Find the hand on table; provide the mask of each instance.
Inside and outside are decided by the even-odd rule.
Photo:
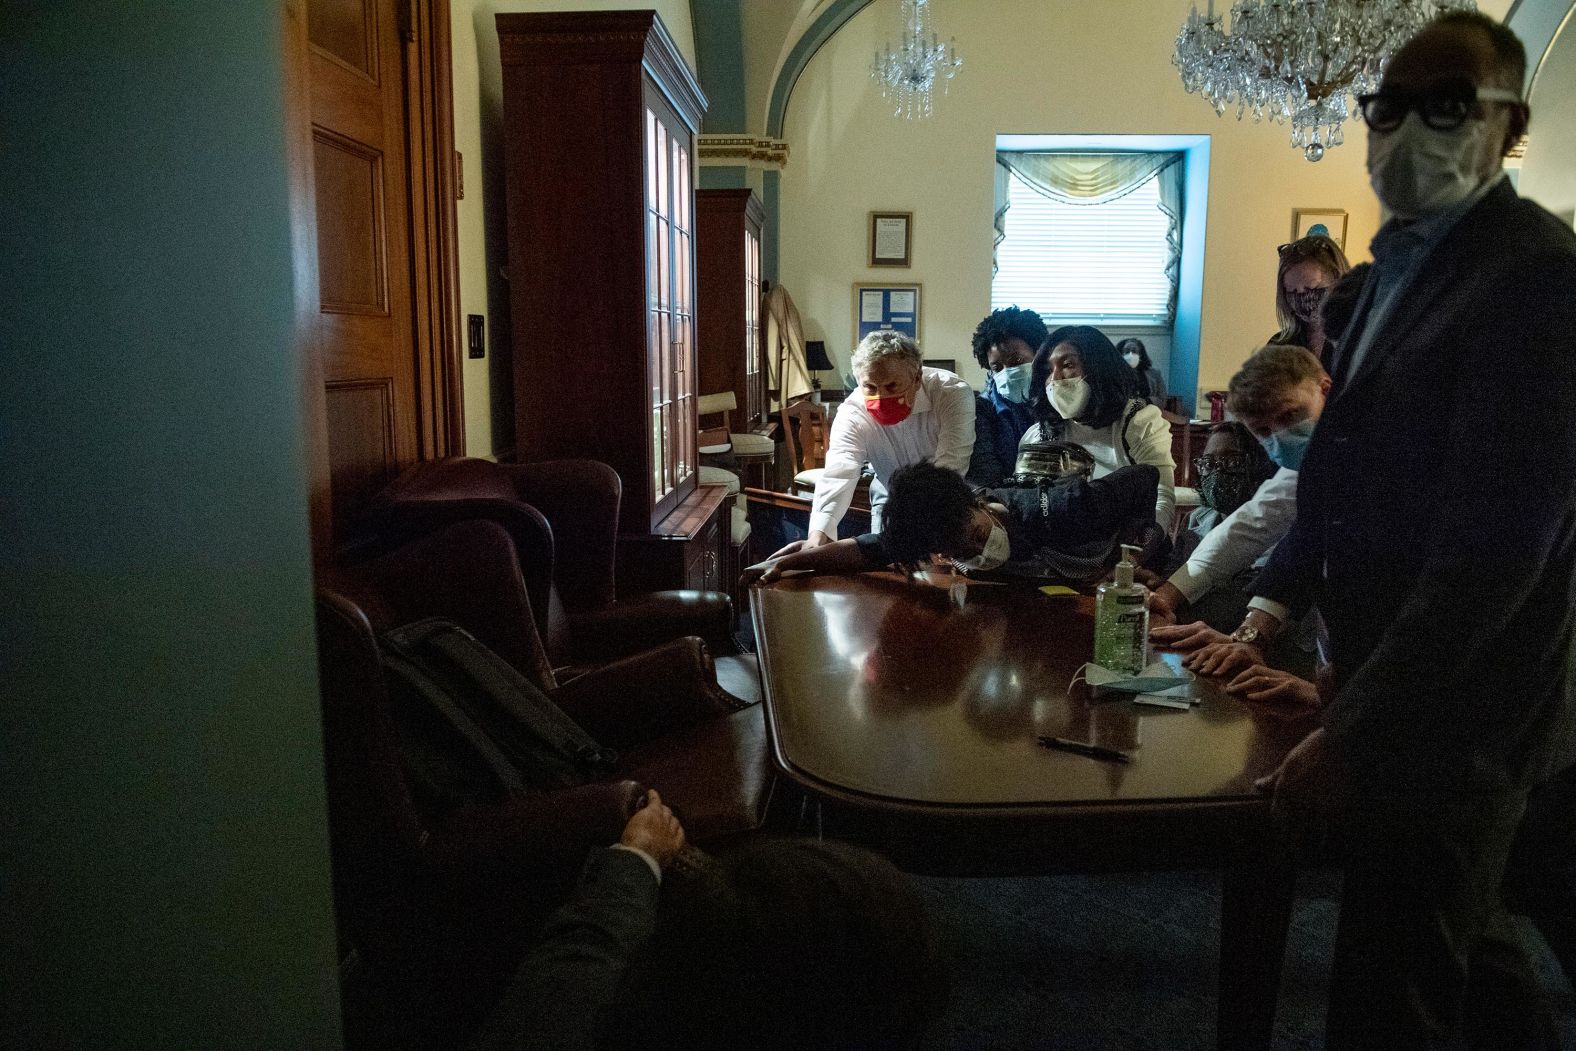
[[[1166,648],[1181,651],[1193,650],[1210,645],[1230,642],[1230,637],[1209,627],[1201,621],[1186,624],[1154,627],[1150,633],[1151,641]]]
[[[1338,756],[1330,743],[1325,729],[1321,728],[1312,732],[1291,750],[1278,768],[1255,783],[1256,789],[1273,794],[1273,808],[1276,813],[1298,823],[1320,822],[1338,807],[1344,788],[1344,776]]]
[[[741,571],[740,580],[740,586],[747,588],[757,583],[769,584],[780,578],[781,573],[780,560],[775,556],[759,563],[746,567]]]
[[[1237,675],[1225,688],[1227,693],[1251,701],[1302,707],[1318,707],[1321,701],[1318,689],[1313,683],[1284,671],[1273,669],[1260,664],[1255,664]]]
[[[655,789],[647,791],[644,804],[628,821],[620,839],[621,844],[641,851],[653,858],[665,870],[685,844],[685,835],[681,825],[668,806],[663,804]]]
[[[1209,676],[1235,676],[1256,665],[1265,664],[1266,656],[1254,643],[1235,642],[1226,637],[1226,641],[1208,644],[1185,657],[1182,662],[1184,667],[1199,674]]]

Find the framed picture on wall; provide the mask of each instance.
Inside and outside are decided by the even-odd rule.
[[[912,212],[871,212],[869,236],[869,267],[910,267],[911,260]]]
[[[1331,209],[1294,208],[1291,237],[1293,241],[1309,236],[1320,235],[1330,237],[1344,252],[1347,232],[1347,214],[1345,210]]]
[[[869,333],[881,329],[890,329],[905,332],[923,347],[921,336],[921,284],[902,284],[855,283],[853,287],[854,347]]]

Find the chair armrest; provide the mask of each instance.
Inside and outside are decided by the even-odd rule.
[[[459,885],[518,879],[548,872],[573,871],[583,860],[588,849],[616,843],[646,789],[633,780],[594,783],[537,795],[513,798],[500,805],[462,808],[448,815],[442,823],[424,834],[419,855],[433,876]]]
[[[682,637],[697,636],[722,655],[738,651],[732,637],[733,617],[732,600],[720,592],[680,590],[638,594],[598,609],[569,612],[573,654],[577,660],[599,662],[627,656]]]
[[[647,741],[709,717],[730,713],[742,707],[738,700],[718,686],[715,667],[704,643],[696,637],[677,639],[654,649],[600,667],[567,681],[551,694],[552,699],[595,738],[616,748]]]

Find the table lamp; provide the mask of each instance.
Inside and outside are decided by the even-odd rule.
[[[835,370],[835,366],[828,357],[824,341],[816,340],[806,341],[806,366],[811,374],[813,392],[812,399],[818,405],[821,401],[820,393],[822,386],[817,374],[823,370]]]

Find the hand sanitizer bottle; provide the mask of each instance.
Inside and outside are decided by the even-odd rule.
[[[1111,670],[1126,673],[1137,673],[1147,665],[1149,612],[1147,605],[1148,588],[1134,581],[1134,559],[1141,549],[1123,544],[1123,559],[1115,568],[1115,581],[1101,584],[1097,590],[1094,663]]]

